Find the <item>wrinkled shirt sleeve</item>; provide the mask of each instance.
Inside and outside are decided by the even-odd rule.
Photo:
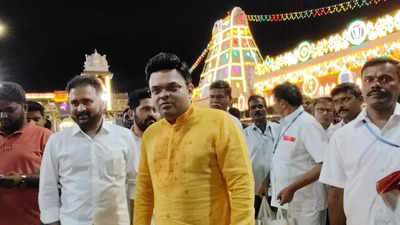
[[[338,144],[338,138],[335,133],[331,139],[329,143],[329,147],[325,155],[320,176],[319,181],[326,184],[340,188],[344,188],[345,182],[346,182],[346,178],[343,161],[339,151],[340,150]]]
[[[316,163],[323,163],[324,153],[327,149],[326,150],[328,143],[328,137],[326,133],[323,129],[321,125],[316,122],[314,123],[308,123],[303,125],[301,130],[300,135],[302,135],[302,140],[304,140],[304,146]]]
[[[41,220],[44,224],[55,222],[60,220],[59,216],[60,206],[61,206],[60,201],[58,186],[59,179],[58,174],[59,167],[58,164],[58,160],[56,154],[57,146],[54,139],[55,135],[50,137],[50,138],[45,148],[40,170],[39,191],[39,205],[41,213],[40,216]]]
[[[222,124],[218,140],[216,140],[216,152],[218,164],[222,174],[226,182],[228,190],[231,195],[231,225],[254,225],[254,181],[251,164],[249,157],[249,152],[242,132],[232,119],[227,116],[221,122]]]
[[[138,180],[136,190],[136,195],[134,211],[134,225],[150,225],[153,212],[154,204],[154,196],[151,177],[150,178],[150,173],[148,163],[148,157],[146,151],[146,139],[144,136],[142,144],[142,150],[140,163],[138,176]]]

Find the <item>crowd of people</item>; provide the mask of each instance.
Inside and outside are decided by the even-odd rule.
[[[101,98],[103,90],[100,80],[93,76],[76,76],[66,84],[72,117],[76,124],[54,134],[47,128],[43,108],[39,103],[26,101],[24,89],[14,82],[0,82],[0,175],[0,225],[130,225],[179,225],[254,225],[263,202],[300,225],[365,225],[400,224],[400,192],[399,188],[400,152],[400,107],[397,102],[400,95],[400,63],[387,57],[369,60],[361,69],[362,89],[352,83],[343,83],[336,86],[329,97],[305,99],[297,86],[286,82],[273,88],[274,113],[280,116],[279,122],[267,119],[269,110],[263,96],[251,95],[248,99],[248,108],[252,123],[244,127],[239,119],[240,115],[232,106],[232,89],[226,81],[216,81],[209,86],[209,107],[198,107],[192,101],[193,85],[188,66],[178,56],[168,53],[159,53],[148,61],[144,72],[149,86],[131,91],[122,126],[104,121],[105,102]]]

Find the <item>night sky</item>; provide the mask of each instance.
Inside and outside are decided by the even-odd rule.
[[[225,17],[234,6],[239,6],[248,14],[266,14],[305,10],[343,2],[347,0],[278,0],[232,1],[217,0],[209,1],[115,1],[55,1],[3,0],[0,4],[0,20],[8,25],[8,34],[0,40],[0,80],[17,81],[29,92],[63,90],[67,81],[82,72],[85,54],[92,54],[95,48],[102,54],[106,54],[110,69],[114,73],[113,84],[115,91],[124,92],[145,86],[144,68],[148,59],[162,50],[175,53],[191,65],[201,53],[211,38],[212,27],[216,20]],[[262,55],[276,55],[297,46],[303,40],[315,41],[342,30],[353,20],[363,18],[373,18],[400,9],[400,0],[388,0],[374,7],[369,7],[331,16],[321,17],[315,19],[274,23],[251,23],[250,27]],[[202,65],[193,74],[195,81],[199,79]]]

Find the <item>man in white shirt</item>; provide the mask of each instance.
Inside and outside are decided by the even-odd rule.
[[[231,94],[232,90],[230,86],[226,81],[222,80],[217,80],[210,85],[209,94],[209,104],[211,108],[219,109],[228,112],[228,108],[232,105],[232,98]],[[234,116],[230,114],[236,123],[241,129],[243,132],[243,127],[239,119]]]
[[[321,168],[321,164],[323,159],[323,152],[326,147],[328,139],[326,133],[314,117],[305,111],[302,105],[302,96],[298,87],[292,84],[286,82],[275,87],[273,91],[275,102],[274,109],[283,117],[280,122],[280,135],[276,138],[274,146],[274,152],[271,169],[272,206],[283,208],[289,216],[295,219],[297,225],[324,225],[326,221],[327,195],[325,187],[318,180]]]
[[[353,83],[346,82],[338,85],[331,91],[331,96],[334,103],[335,111],[341,118],[340,122],[332,126],[328,130],[328,136],[330,137],[337,130],[349,122],[356,118],[361,111],[362,107],[361,106],[363,102],[363,98],[359,87]]]
[[[327,131],[328,133],[328,137],[331,138],[334,132],[335,132],[349,122],[356,118],[362,110],[361,106],[363,102],[363,98],[359,87],[353,83],[346,82],[338,85],[331,91],[331,95],[334,103],[335,111],[341,118],[340,122],[329,127]],[[330,224],[335,225],[342,225],[346,224],[345,220],[346,221],[343,208],[343,189],[336,187],[330,186],[328,192],[328,204],[329,218]],[[326,150],[325,154],[329,153]]]
[[[146,88],[138,89],[129,94],[128,104],[129,108],[129,118],[133,121],[133,125],[131,126],[131,130],[134,135],[133,135],[136,145],[137,145],[136,160],[138,160],[136,166],[138,171],[139,160],[140,162],[141,146],[141,138],[144,132],[148,127],[159,119],[159,115],[157,111],[151,98],[150,91]]]
[[[139,165],[141,154],[141,142],[142,136],[144,132],[148,127],[159,119],[159,115],[155,108],[153,101],[152,102],[150,91],[146,87],[142,89],[138,89],[129,94],[128,104],[129,108],[129,115],[130,119],[133,123],[131,130],[133,134],[134,140],[137,147],[135,152],[136,156],[135,168],[138,173],[139,169]],[[130,212],[133,212],[134,206],[134,201],[131,201],[132,204],[129,206],[131,207]]]
[[[367,105],[357,117],[342,128],[335,132],[330,141],[328,152],[325,158],[321,174],[320,181],[329,185],[344,189],[344,209],[348,225],[365,225],[400,224],[400,191],[396,189],[380,195],[376,189],[378,181],[392,173],[400,170],[400,105],[396,103],[400,93],[400,71],[398,62],[388,58],[380,58],[369,61],[363,66],[361,73],[363,85],[362,93]]]
[[[41,219],[44,224],[59,225],[81,224],[90,225],[130,225],[127,197],[126,182],[131,190],[135,188],[136,176],[135,166],[136,158],[135,154],[136,148],[131,132],[127,129],[104,121],[102,115],[105,109],[105,103],[101,97],[103,92],[101,81],[93,76],[77,76],[70,81],[67,86],[72,115],[75,125],[51,136],[46,146],[40,171],[39,202],[41,214]],[[132,194],[129,199],[134,199]]]
[[[257,217],[263,194],[268,195],[264,193],[267,188],[265,184],[269,183],[269,175],[273,151],[274,138],[276,138],[279,134],[279,125],[275,123],[267,121],[266,112],[266,102],[264,97],[256,95],[251,95],[248,100],[248,107],[253,123],[243,130],[249,150],[250,157],[252,164],[253,171],[255,182],[255,190],[256,194],[255,199],[255,213]]]
[[[327,132],[331,126],[334,119],[334,107],[332,98],[328,97],[322,97],[314,99],[313,114],[315,118]]]

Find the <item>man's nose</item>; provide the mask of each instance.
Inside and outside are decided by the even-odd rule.
[[[381,88],[382,86],[382,84],[380,80],[376,77],[375,76],[375,80],[374,78],[371,85],[371,88]]]
[[[162,89],[160,93],[160,97],[162,98],[166,98],[169,97],[170,93],[170,92],[165,89]]]
[[[79,112],[84,111],[88,108],[83,104],[79,104],[77,108],[77,109]]]

